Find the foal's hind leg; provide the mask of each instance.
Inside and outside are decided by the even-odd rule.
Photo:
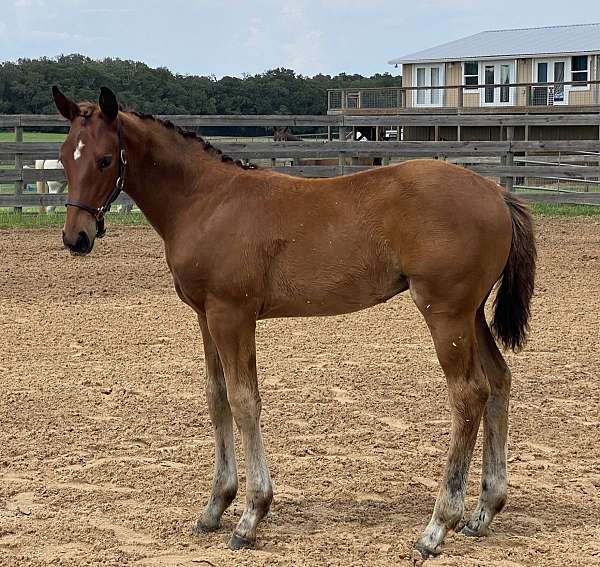
[[[483,467],[480,498],[477,507],[462,530],[464,534],[474,536],[484,535],[493,518],[503,507],[506,501],[507,487],[506,455],[508,423],[508,410],[511,381],[511,374],[502,355],[497,347],[486,321],[482,305],[476,316],[476,330],[479,351],[483,366],[490,385],[491,393],[487,403],[484,418],[484,444]]]
[[[207,377],[206,392],[208,408],[214,430],[215,442],[215,458],[213,483],[211,495],[202,515],[195,528],[196,533],[218,530],[221,516],[234,499],[237,492],[238,485],[236,465],[232,414],[228,400],[222,365],[215,344],[209,331],[204,316],[200,314],[199,321],[203,337]]]
[[[438,495],[432,517],[416,547],[424,557],[438,554],[446,533],[456,527],[462,517],[469,467],[480,422],[489,393],[489,386],[481,367],[476,345],[474,323],[474,312],[454,313],[450,307],[434,303],[411,288],[415,301],[424,314],[432,335],[439,360],[447,380],[452,421],[450,443],[444,477]]]

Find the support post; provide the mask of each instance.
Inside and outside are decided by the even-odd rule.
[[[502,155],[502,163],[508,167],[514,166],[514,154],[512,151],[512,143],[514,136],[514,127],[509,125],[506,129],[506,138],[509,143],[509,149],[503,157]],[[512,192],[514,187],[514,178],[512,175],[504,177],[504,185],[507,191]]]
[[[21,180],[15,182],[15,195],[22,195],[24,187],[23,176],[23,154],[19,153],[15,153],[15,168],[20,174]],[[15,127],[15,141],[18,143],[23,141],[23,127],[20,123],[20,118],[19,123]],[[22,207],[18,206],[14,208],[14,213],[22,213]]]
[[[344,175],[345,157],[345,152],[340,152],[338,156],[338,175]],[[346,140],[346,128],[343,126],[338,127],[339,139],[342,142]]]

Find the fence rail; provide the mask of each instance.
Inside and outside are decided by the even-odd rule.
[[[385,126],[399,124],[406,126],[564,126],[579,125],[600,125],[600,108],[593,112],[571,112],[568,107],[562,107],[559,112],[551,112],[547,109],[537,108],[525,114],[522,109],[494,108],[494,112],[482,113],[475,109],[464,108],[459,112],[451,112],[447,109],[442,109],[437,114],[435,108],[420,109],[414,108],[407,113],[379,115],[195,115],[156,115],[159,119],[168,120],[181,127],[261,127],[270,128],[283,126],[298,127],[340,127]],[[27,129],[48,128],[67,129],[69,125],[67,120],[58,115],[0,115],[0,129],[27,128]]]
[[[374,166],[364,164],[365,158],[379,158],[382,163],[417,158],[434,158],[455,161],[483,175],[499,179],[509,189],[518,186],[534,186],[544,190],[563,184],[556,191],[571,191],[573,183],[565,188],[568,182],[577,182],[576,192],[588,192],[593,183],[600,198],[597,183],[600,178],[600,144],[599,140],[518,141],[513,139],[513,127],[525,125],[600,125],[600,114],[582,114],[470,115],[438,115],[356,116],[343,115],[333,116],[164,116],[181,127],[222,126],[316,126],[339,129],[339,141],[266,142],[214,142],[222,151],[239,160],[266,160],[266,166],[285,173],[306,177],[327,177],[358,172]],[[0,207],[35,207],[63,205],[66,198],[62,195],[26,192],[27,184],[65,181],[64,170],[27,168],[27,164],[37,159],[57,158],[60,142],[22,142],[24,130],[41,128],[66,129],[69,123],[58,116],[14,116],[0,115],[0,128],[14,128],[16,141],[0,142],[0,159],[11,160],[13,168],[0,170],[0,184],[6,188],[0,196]],[[351,127],[376,126],[393,123],[395,119],[407,125],[499,125],[505,129],[507,140],[472,142],[464,141],[417,142],[409,141],[384,141],[362,142],[343,141],[345,130]],[[14,187],[14,192],[6,193],[7,185]],[[311,165],[303,164],[302,160],[311,160]],[[121,203],[131,203],[124,196]]]
[[[327,158],[343,155],[347,157],[401,157],[405,156],[424,157],[443,155],[494,155],[510,152],[600,152],[600,142],[595,140],[525,141],[508,141],[485,141],[479,142],[461,141],[424,142],[418,141],[350,142],[331,141],[326,143],[304,142],[225,142],[217,145],[223,152],[233,157],[243,159],[291,158],[298,156],[302,157]],[[18,154],[24,157],[57,158],[61,143],[53,142],[26,142],[10,143],[0,143],[0,152],[12,155]]]

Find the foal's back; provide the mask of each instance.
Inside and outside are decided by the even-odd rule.
[[[501,190],[493,183],[464,169],[433,160],[417,160],[403,164],[328,180],[296,180],[277,174],[270,175],[271,188],[270,199],[262,201],[261,220],[247,229],[255,234],[251,239],[264,242],[261,252],[267,256],[262,264],[266,271],[261,279],[265,284],[262,316],[326,315],[354,311],[380,303],[407,289],[411,278],[444,278],[447,283],[473,275],[481,280],[482,293],[487,292],[503,269],[511,243],[511,220]]]

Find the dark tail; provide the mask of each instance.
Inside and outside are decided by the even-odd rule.
[[[512,242],[510,252],[494,302],[494,315],[492,323],[492,329],[496,337],[506,349],[511,349],[516,352],[524,346],[529,328],[530,304],[534,289],[536,259],[537,255],[531,216],[526,205],[512,194],[506,193],[504,197],[512,218]]]

